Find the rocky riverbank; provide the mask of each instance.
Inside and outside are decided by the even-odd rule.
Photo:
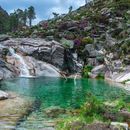
[[[27,99],[16,94],[11,92],[7,92],[10,94],[8,94],[9,96],[7,100],[4,100],[0,101],[0,129],[3,130],[10,130],[15,129],[18,122],[21,118],[27,114],[29,113],[27,112],[31,110],[31,108],[33,101],[29,100],[27,100]]]
[[[5,38],[0,41],[7,40],[1,44],[12,46],[11,45],[15,47],[17,53],[22,52],[25,60],[25,56],[30,56],[38,60],[46,62],[53,65],[68,75],[82,72],[82,75],[85,77],[99,78],[100,77],[123,83],[128,84],[130,83],[130,55],[129,57],[130,49],[130,28],[130,2],[127,0],[118,0],[120,1],[112,0],[111,1],[105,0],[95,0],[80,8],[65,15],[61,15],[49,20],[41,21],[38,25],[31,28],[22,29],[10,34],[13,37],[17,38],[8,40],[10,38]],[[11,71],[7,71],[8,75],[11,75]],[[17,37],[21,38],[23,39],[18,39]],[[36,39],[41,38],[43,39]]]
[[[7,78],[9,77],[20,76],[20,73],[25,73],[22,75],[26,76],[26,72],[23,72],[28,70],[29,71],[27,76],[60,76],[62,75],[62,71],[69,74],[74,73],[81,72],[82,66],[83,65],[79,66],[79,63],[78,63],[76,58],[72,55],[75,54],[69,50],[68,51],[59,43],[55,41],[49,41],[49,42],[42,39],[36,38],[37,39],[27,38],[10,38],[10,39],[0,42],[1,49],[0,56],[0,65],[1,69],[0,71],[1,75],[1,79]],[[27,69],[27,70],[24,69],[28,68]]]
[[[47,41],[40,38],[34,38],[36,39],[28,38],[6,38],[2,37],[4,38],[0,43],[1,48],[0,51],[0,78],[3,79],[11,78],[16,77],[21,75],[26,77],[33,76],[58,76],[56,77],[62,76],[66,76],[73,75],[69,77],[76,77],[77,73],[78,75],[87,76],[92,78],[96,78],[101,76],[105,78],[113,81],[122,83],[129,84],[129,76],[130,74],[129,65],[127,65],[123,66],[123,62],[120,60],[112,60],[113,54],[109,55],[105,54],[108,52],[101,50],[97,51],[92,44],[88,44],[85,46],[86,50],[92,55],[89,57],[96,57],[94,58],[87,58],[87,66],[84,62],[83,59],[78,57],[78,53],[76,53],[73,49],[69,48],[66,48],[62,43],[54,41]],[[102,57],[102,58],[98,60],[98,57]],[[90,69],[89,71],[89,67],[93,67]],[[13,52],[11,50],[12,48]]]

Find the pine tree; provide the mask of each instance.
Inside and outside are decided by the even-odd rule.
[[[10,30],[12,31],[16,31],[18,29],[19,21],[18,16],[16,12],[15,10],[15,12],[10,14]]]
[[[25,27],[27,22],[27,17],[28,13],[27,9],[25,9],[23,15],[23,21]]]
[[[30,28],[32,25],[32,20],[36,18],[35,15],[35,10],[33,6],[30,6],[28,9],[28,16]]]

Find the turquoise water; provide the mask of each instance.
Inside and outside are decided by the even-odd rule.
[[[68,79],[66,80],[62,78],[61,78],[39,77],[37,78],[18,78],[4,81],[0,82],[0,89],[6,91],[11,91],[21,95],[21,98],[23,95],[24,99],[26,96],[28,101],[28,99],[32,99],[35,101],[34,105],[35,109],[30,113],[26,116],[21,119],[16,126],[10,126],[10,124],[3,127],[0,126],[0,130],[8,130],[3,128],[6,128],[4,127],[11,128],[15,128],[12,130],[55,130],[53,126],[48,126],[48,123],[53,124],[54,121],[55,120],[45,115],[44,110],[46,110],[46,108],[56,107],[63,108],[79,108],[81,104],[83,104],[84,103],[86,99],[87,93],[91,93],[97,97],[97,98],[105,101],[110,100],[115,100],[123,97],[128,103],[130,100],[130,95],[123,89],[122,89],[115,85],[111,85],[106,82],[102,80],[81,79],[73,80],[75,79]],[[61,115],[63,119],[65,115]],[[8,124],[8,122],[5,123]]]
[[[70,79],[66,80],[61,78],[39,77],[40,78],[18,78],[6,81],[1,82],[1,89],[4,90],[9,91],[13,91],[20,94],[21,95],[28,96],[34,98],[42,103],[43,103],[43,107],[57,106],[64,107],[71,107],[76,108],[78,107],[84,102],[87,95],[86,93],[91,93],[96,96],[97,96],[98,99],[107,100],[113,100],[122,97],[126,97],[126,101],[127,99],[128,101],[129,97],[126,93],[126,91],[115,86],[111,85],[104,81],[100,80],[82,79],[77,79],[75,82],[74,79]]]

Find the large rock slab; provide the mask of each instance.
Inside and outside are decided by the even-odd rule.
[[[9,91],[10,98],[6,100],[1,100],[0,103],[0,130],[10,130],[15,129],[18,122],[22,117],[26,115],[31,108],[33,101],[34,100],[28,100],[27,98],[23,97],[20,96],[14,93],[10,93]]]
[[[3,41],[10,39],[9,38],[9,36],[7,35],[0,35],[0,42]]]
[[[38,70],[36,65],[32,64],[31,60],[26,61],[26,57],[32,57],[35,59],[36,63],[38,63],[40,62],[38,61],[45,62],[54,66],[60,70],[66,71],[68,73],[74,73],[81,72],[82,66],[83,65],[78,62],[78,58],[75,58],[71,49],[66,49],[63,45],[58,42],[54,41],[45,41],[44,39],[36,38],[9,38],[11,39],[1,42],[0,45],[7,51],[6,56],[4,55],[5,62],[7,62],[9,67],[9,65],[11,65],[13,66],[8,68],[13,72],[17,73],[18,76],[19,72],[18,70],[19,62],[16,63],[16,59],[17,61],[20,59],[13,58],[11,52],[10,53],[10,48],[13,48],[15,54],[17,54],[21,56],[26,62],[28,64],[31,64],[36,67],[37,71]],[[12,71],[12,67],[15,66],[15,67]],[[46,68],[42,66],[41,68]],[[30,69],[30,65],[28,66]],[[43,64],[44,63],[39,63],[41,64]],[[64,66],[68,65],[67,66],[67,67]],[[2,53],[2,50],[1,51]]]
[[[15,38],[17,39],[12,39],[2,42],[1,44],[6,47],[13,47],[18,52],[23,53],[23,55],[27,55],[32,56],[37,59],[42,61],[50,63],[60,68],[63,66],[64,60],[64,47],[61,46],[61,44],[55,41],[46,41],[43,39],[35,38],[37,39],[27,38]]]
[[[0,90],[0,100],[8,99],[9,95],[9,94],[5,92]]]
[[[11,68],[4,67],[0,67],[0,80],[13,78],[17,75],[16,73],[18,72],[15,71],[13,66],[11,67],[10,65]],[[11,71],[12,68],[13,71]]]
[[[96,75],[100,74],[101,73],[105,74],[105,67],[106,69],[105,65],[101,64],[103,65],[96,66],[93,68],[91,72]]]

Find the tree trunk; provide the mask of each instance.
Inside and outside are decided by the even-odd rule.
[[[29,25],[31,28],[32,24],[32,19],[29,19]]]

